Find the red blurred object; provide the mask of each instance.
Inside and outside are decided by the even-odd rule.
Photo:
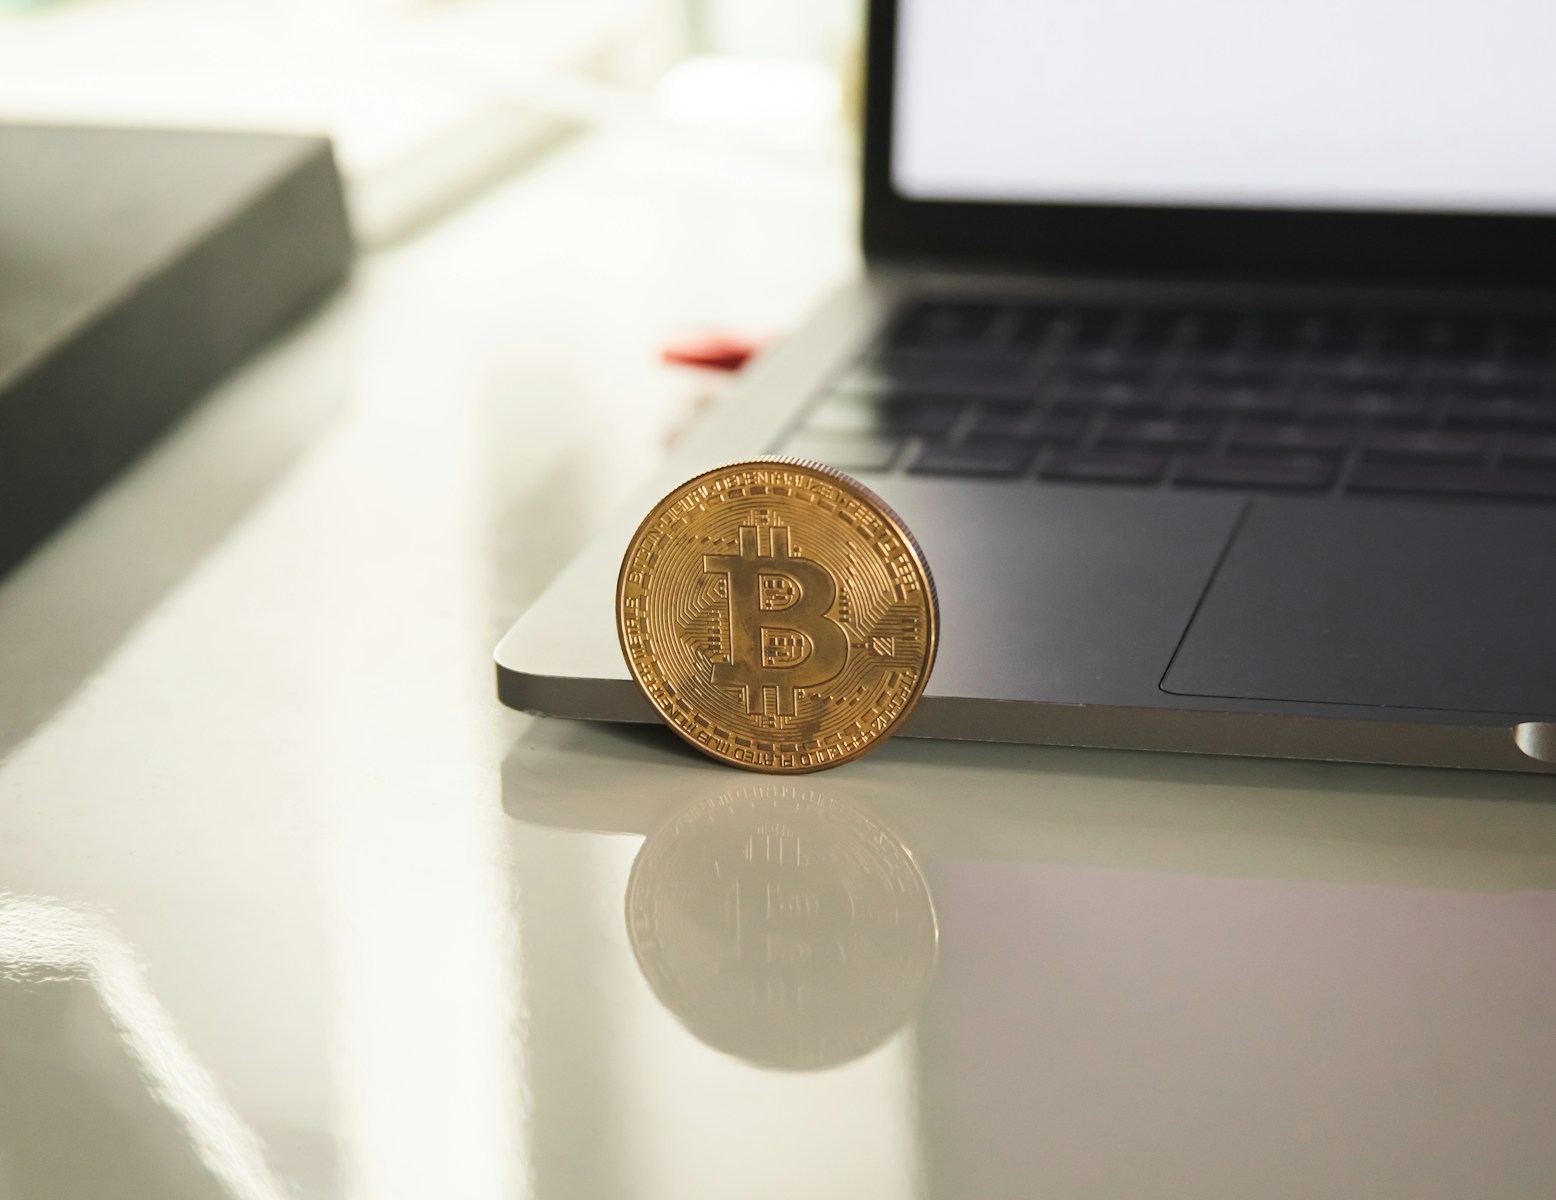
[[[759,341],[727,335],[707,335],[675,340],[665,345],[661,351],[661,360],[667,364],[693,367],[724,372],[737,372],[749,363],[763,347]]]

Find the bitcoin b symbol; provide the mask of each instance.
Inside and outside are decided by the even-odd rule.
[[[796,690],[815,687],[837,676],[847,663],[848,643],[844,628],[827,614],[837,599],[837,585],[830,571],[807,558],[791,555],[790,530],[783,526],[769,526],[770,551],[761,552],[761,525],[742,525],[739,529],[739,555],[704,555],[704,572],[725,574],[731,638],[726,662],[713,664],[713,682],[743,689],[747,714],[765,713],[765,696],[773,696],[773,711],[780,716],[796,716]],[[780,613],[782,623],[769,618]]]

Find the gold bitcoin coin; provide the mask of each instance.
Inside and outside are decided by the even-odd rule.
[[[938,614],[933,580],[912,535],[886,504],[856,481],[825,467],[793,460],[765,459],[733,464],[704,473],[677,488],[656,505],[633,536],[622,565],[616,595],[617,630],[628,667],[658,713],[684,739],[721,761],[759,771],[802,774],[847,762],[875,747],[899,726],[924,690],[936,653]]]

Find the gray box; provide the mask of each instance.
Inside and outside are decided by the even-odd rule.
[[[348,270],[353,248],[330,144],[323,138],[275,134],[0,125],[0,572],[15,564],[167,428],[236,363],[337,284]]]

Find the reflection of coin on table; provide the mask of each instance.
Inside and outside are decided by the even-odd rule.
[[[626,901],[628,932],[638,962],[657,997],[699,1040],[757,1064],[792,1069],[821,1069],[854,1060],[883,1043],[911,1019],[932,973],[937,949],[936,920],[928,885],[906,848],[873,815],[805,788],[773,785],[742,789],[687,806],[645,841],[632,870]]]

